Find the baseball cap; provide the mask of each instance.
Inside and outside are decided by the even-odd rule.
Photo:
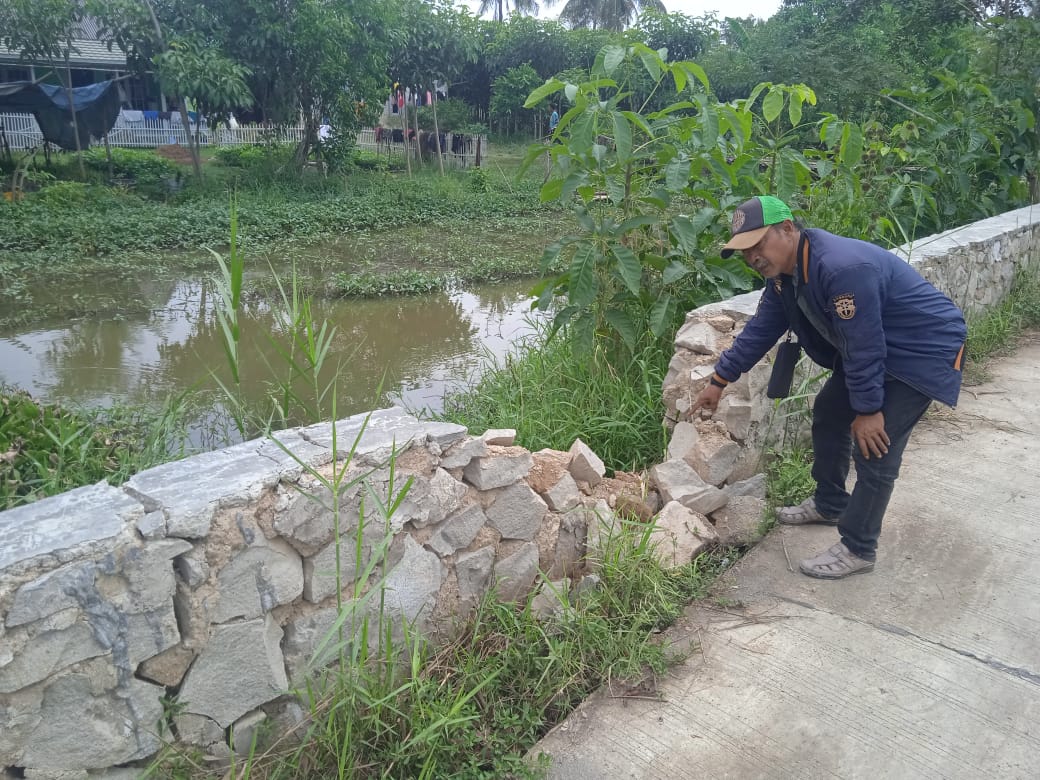
[[[790,208],[781,200],[773,196],[756,196],[742,203],[733,213],[731,228],[731,239],[724,246],[720,254],[724,258],[730,257],[734,251],[747,249],[758,243],[766,233],[769,226],[793,219]]]

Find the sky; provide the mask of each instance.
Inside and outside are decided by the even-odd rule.
[[[692,16],[701,16],[707,13],[715,12],[720,18],[730,15],[742,17],[753,16],[765,19],[773,15],[781,5],[782,0],[732,0],[728,3],[721,0],[664,0],[665,6],[669,12],[686,14]],[[539,16],[543,18],[555,18],[563,4],[563,0],[550,8],[543,3]],[[480,4],[480,0],[462,0],[468,6],[475,12]]]

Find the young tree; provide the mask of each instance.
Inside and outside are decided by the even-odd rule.
[[[109,46],[118,45],[126,54],[129,68],[140,75],[154,70],[164,94],[172,96],[187,135],[195,176],[202,177],[198,138],[191,136],[185,97],[194,98],[201,113],[219,113],[252,103],[252,96],[244,80],[248,70],[223,55],[207,38],[206,29],[192,24],[191,16],[178,0],[86,0],[85,9],[99,21],[102,33],[108,37]]]
[[[329,119],[339,139],[347,139],[358,130],[366,111],[384,91],[390,52],[399,33],[397,4],[374,0],[299,0],[290,4],[273,0],[204,0],[194,3],[196,18],[208,20],[210,35],[225,54],[230,54],[250,71],[248,82],[266,121],[284,125],[303,120],[304,134],[293,158],[300,167],[318,140],[317,132],[323,118]]]
[[[18,51],[22,59],[28,61],[45,61],[50,64],[65,91],[69,105],[77,153],[82,152],[78,121],[73,106],[72,82],[70,62],[71,55],[78,52],[73,44],[82,16],[82,6],[73,0],[5,0],[0,11],[0,29],[4,30],[1,40],[7,48]],[[81,174],[86,176],[82,157],[78,154]]]

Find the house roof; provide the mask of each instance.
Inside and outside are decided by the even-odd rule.
[[[69,62],[72,67],[105,70],[126,70],[126,55],[116,44],[109,50],[107,42],[98,40],[98,21],[92,17],[86,16],[79,21],[76,31],[77,35],[72,41],[75,51],[71,52]],[[50,67],[50,62],[37,59],[25,60],[20,57],[20,52],[8,48],[0,42],[0,64],[35,65]]]

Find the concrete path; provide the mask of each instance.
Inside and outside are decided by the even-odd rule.
[[[777,528],[720,582],[712,599],[689,609],[674,631],[677,639],[695,642],[700,649],[658,686],[662,700],[612,698],[608,691],[595,695],[535,748],[554,757],[549,777],[559,780],[611,780],[615,778],[1040,778],[1040,339],[992,366],[990,382],[963,391],[957,411],[933,414],[914,432],[887,516],[875,572],[838,582],[816,581],[797,573],[797,562],[837,540],[833,528]]]

